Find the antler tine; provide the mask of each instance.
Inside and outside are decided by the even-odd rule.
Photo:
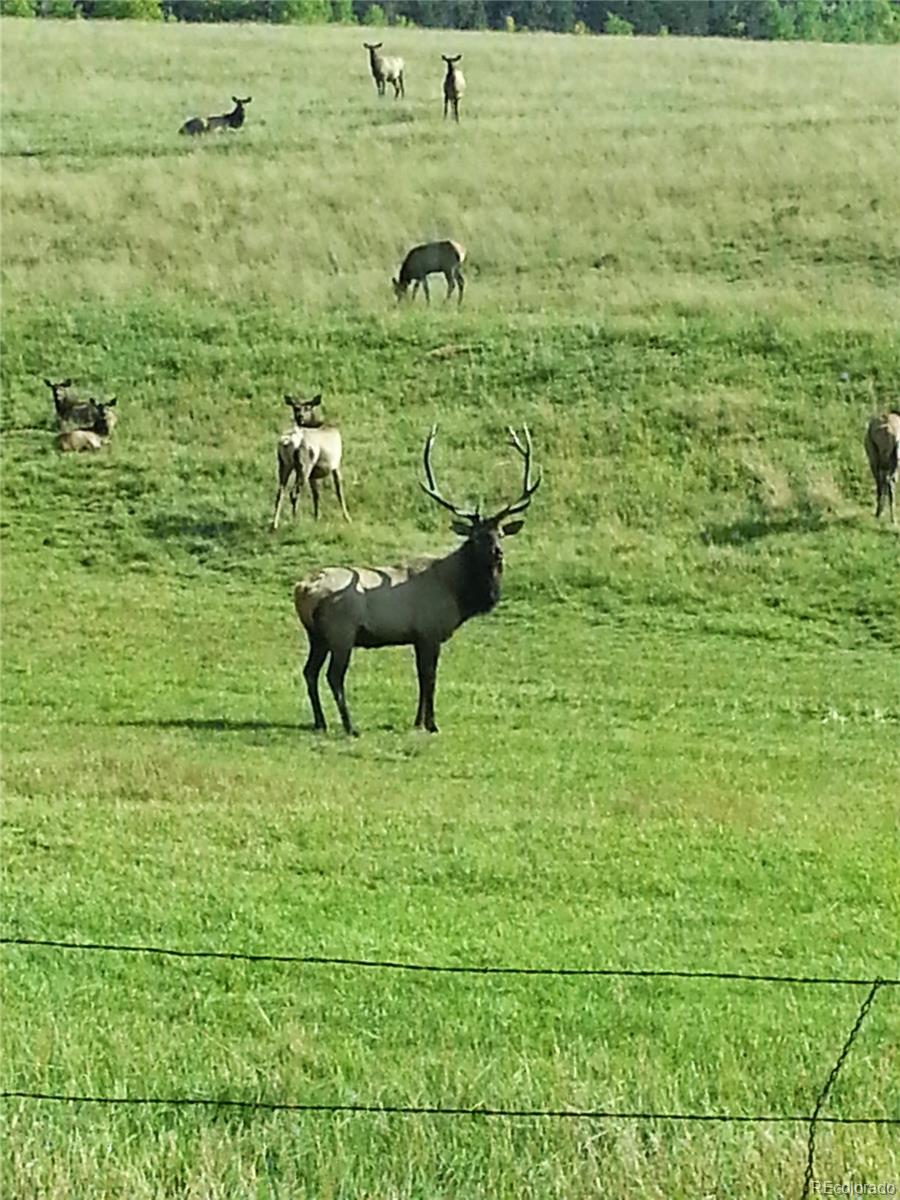
[[[427,483],[420,481],[420,487],[435,501],[455,515],[463,519],[473,521],[478,520],[478,514],[463,510],[443,497],[437,488],[431,463],[431,452],[437,433],[437,425],[434,424],[426,440],[423,457],[423,462]]]
[[[523,444],[513,427],[508,427],[509,438],[508,443],[514,447],[522,456],[524,460],[524,472],[522,492],[519,498],[509,505],[501,509],[491,520],[497,522],[507,516],[523,511],[529,506],[532,497],[542,481],[542,475],[540,471],[534,482],[530,482],[531,463],[533,451],[531,436],[528,427],[523,425],[525,444]]]

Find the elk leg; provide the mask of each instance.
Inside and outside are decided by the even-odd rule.
[[[447,285],[447,289],[446,300],[449,301],[455,286],[454,281],[454,277],[452,272],[445,272],[445,278]]]
[[[449,101],[447,96],[445,95],[444,99],[443,112],[443,116],[445,121],[448,113],[448,107]]]
[[[453,104],[454,112],[454,116],[456,123],[459,123],[458,100],[454,100]]]
[[[271,532],[277,531],[284,495],[284,486],[279,484],[277,492],[274,512],[271,525]]]
[[[344,518],[349,522],[351,519],[347,510],[344,498],[341,478],[339,470],[333,471],[333,477],[335,490]]]
[[[464,288],[464,279],[461,270],[457,269],[456,274],[456,282],[458,293],[458,304],[462,303]]]
[[[434,733],[438,732],[434,717],[434,700],[437,666],[440,648],[429,643],[417,642],[415,646],[416,662],[419,686],[419,699],[415,725],[416,729],[423,727],[429,732]]]
[[[318,519],[319,513],[319,494],[317,482],[311,477],[309,479],[309,488],[312,496],[313,512],[314,519]]]
[[[340,714],[344,730],[349,736],[358,736],[358,732],[353,726],[345,698],[344,681],[351,657],[352,647],[338,649],[333,647],[327,673],[328,682]]]
[[[421,282],[417,279],[414,283],[411,298],[413,302],[418,291]]]
[[[422,284],[425,297],[427,305],[430,305],[430,294],[429,287],[426,276],[422,276]]]
[[[310,645],[308,657],[303,672],[314,717],[314,730],[319,731],[326,731],[326,724],[318,690],[318,678],[323,664],[328,653],[327,643],[322,639],[309,634]]]

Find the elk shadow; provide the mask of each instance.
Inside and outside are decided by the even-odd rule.
[[[239,720],[224,718],[137,718],[112,722],[118,727],[129,728],[169,730],[183,730],[188,732],[209,733],[249,733],[288,731],[295,733],[307,729],[312,731],[312,724],[307,725],[297,722],[291,723],[249,719]]]
[[[746,545],[763,538],[784,535],[818,533],[830,528],[855,524],[857,519],[853,516],[830,516],[819,511],[809,510],[778,518],[749,517],[732,523],[708,526],[700,531],[699,538],[704,544],[735,546]]]

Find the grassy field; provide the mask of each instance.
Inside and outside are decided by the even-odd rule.
[[[870,413],[900,399],[897,50],[880,48],[385,31],[386,47],[407,57],[407,100],[377,99],[360,31],[2,21],[4,933],[16,936],[481,965],[646,967],[853,976],[897,975],[899,530],[876,520],[861,434]],[[10,949],[4,948],[3,1089],[120,1096],[210,1096],[292,1102],[808,1114],[867,989],[651,980],[453,976]],[[303,1114],[4,1102],[3,1195],[87,1200],[673,1198],[799,1195],[805,1161],[805,1127]],[[435,739],[413,733],[414,671],[408,650],[356,655],[348,686],[361,740],[311,734],[290,588],[299,576],[325,563],[377,563],[454,544],[445,520],[417,487],[423,436],[434,419],[442,425],[435,463],[448,493],[500,505],[520,481],[504,426],[529,422],[545,477],[522,534],[510,543],[502,605],[460,631],[441,661]],[[349,527],[329,492],[315,528],[308,509],[269,536],[283,391],[319,391],[344,430]],[[900,995],[882,990],[826,1105],[826,1115],[896,1117]],[[396,308],[388,281],[406,247],[429,236],[455,236],[469,247],[465,305]],[[98,456],[56,456],[44,377],[72,375],[82,390],[119,397],[120,427]],[[900,1182],[896,1131],[837,1125],[819,1131],[820,1179]],[[231,95],[253,95],[242,132],[193,142],[176,135],[186,116],[226,109]],[[458,127],[440,120],[441,53],[461,52],[469,86]]]

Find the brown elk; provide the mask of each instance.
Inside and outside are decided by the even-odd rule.
[[[80,428],[91,428],[97,416],[97,407],[93,400],[82,401],[69,392],[73,381],[69,378],[56,383],[45,378],[44,383],[50,388],[53,398],[58,427],[61,428],[65,425],[73,425]]]
[[[864,442],[867,455],[876,486],[876,517],[880,517],[886,498],[889,505],[890,519],[894,524],[894,489],[898,472],[898,456],[900,452],[900,413],[896,410],[872,417],[868,425]]]
[[[240,129],[245,122],[245,106],[252,101],[252,96],[242,99],[232,96],[235,107],[230,112],[208,117],[206,123],[206,132],[212,132],[218,129]]]
[[[404,77],[404,61],[402,57],[394,57],[384,56],[378,52],[384,44],[380,42],[375,44],[362,43],[369,52],[370,68],[379,96],[385,96],[386,82],[393,85],[395,98],[405,96]]]
[[[448,107],[452,106],[455,121],[459,123],[459,103],[465,91],[465,79],[461,68],[456,65],[463,55],[459,54],[452,57],[441,55],[447,67],[443,83],[443,93],[444,97],[443,110],[444,120],[448,113]]]
[[[449,240],[426,243],[412,248],[407,254],[402,264],[397,278],[392,278],[393,289],[399,303],[405,296],[411,283],[413,284],[412,299],[414,299],[421,283],[426,301],[430,305],[430,294],[427,279],[428,274],[443,273],[447,284],[446,300],[450,299],[455,286],[458,291],[458,305],[462,302],[465,282],[461,270],[467,252],[460,242]]]
[[[97,413],[90,427],[73,429],[57,434],[57,448],[63,452],[78,452],[99,450],[111,434],[115,422],[116,414],[110,411],[117,401],[113,399],[104,404],[91,400]]]
[[[278,487],[271,529],[277,531],[285,491],[292,477],[294,481],[290,496],[294,519],[301,488],[308,484],[311,493],[314,518],[318,519],[319,507],[318,482],[330,475],[333,479],[336,493],[344,518],[350,520],[344,499],[340,469],[342,454],[342,441],[340,432],[336,427],[325,424],[314,410],[320,406],[322,397],[320,393],[310,400],[303,400],[285,395],[285,403],[291,407],[294,421],[293,428],[280,437],[277,448]]]
[[[303,670],[316,730],[325,731],[326,724],[318,692],[318,678],[327,656],[331,656],[326,675],[346,733],[356,736],[345,698],[344,681],[354,647],[414,646],[419,690],[415,727],[437,732],[434,715],[434,693],[440,648],[467,619],[492,610],[499,601],[503,559],[501,540],[520,531],[525,520],[504,523],[509,516],[526,511],[542,477],[531,481],[532,443],[526,426],[523,443],[510,427],[510,442],[524,459],[524,477],[520,497],[491,516],[483,517],[477,508],[467,512],[443,497],[437,487],[431,465],[431,453],[436,434],[435,426],[424,444],[425,482],[421,484],[426,494],[453,514],[452,530],[465,539],[461,545],[443,557],[430,556],[399,566],[368,568],[330,567],[298,583],[294,591],[294,606],[309,639],[309,653]]]

